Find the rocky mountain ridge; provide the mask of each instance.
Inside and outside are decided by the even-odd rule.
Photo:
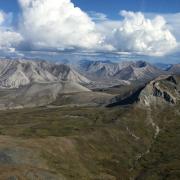
[[[175,64],[171,66],[168,70],[169,73],[173,74],[180,75],[180,64]]]
[[[159,75],[166,74],[166,72],[157,68],[154,66],[144,61],[136,61],[138,62],[127,61],[119,63],[115,63],[108,61],[88,61],[84,60],[79,63],[78,67],[76,67],[83,75],[92,81],[96,81],[107,82],[107,83],[110,81],[115,83],[113,84],[125,84],[129,82],[130,81],[138,80],[142,81],[146,81],[151,80],[159,76]]]
[[[84,77],[73,69],[66,65],[61,64],[57,64],[44,61],[40,61],[20,60],[0,60],[0,87],[3,88],[17,88],[21,86],[30,84],[35,82],[39,83],[56,82],[64,80],[65,81],[70,81],[78,83],[86,84],[90,82],[87,78]]]
[[[180,77],[178,76],[174,76],[168,75],[170,76],[161,76],[152,81],[148,84],[146,86],[142,91],[139,98],[140,99],[140,103],[145,105],[146,106],[154,105],[159,104],[164,104],[164,103],[168,104],[173,105],[178,103],[180,99]]]

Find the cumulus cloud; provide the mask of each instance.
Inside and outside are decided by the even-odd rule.
[[[175,37],[179,36],[179,24],[177,27],[177,18],[170,18],[173,17],[179,17],[179,14],[175,16],[174,15],[168,16],[149,16],[148,18],[141,12],[120,11],[121,20],[111,21],[105,14],[94,12],[85,13],[81,9],[77,7],[69,0],[18,0],[21,7],[21,9],[18,29],[16,32],[11,26],[12,13],[7,14],[1,11],[0,12],[0,51],[14,52],[17,47],[22,50],[26,49],[33,50],[51,51],[66,50],[82,50],[102,51],[125,52],[144,54],[146,55],[161,56],[173,52],[178,45],[178,43]],[[172,27],[167,23],[166,18],[174,26]]]
[[[0,23],[1,25],[4,21],[4,14],[1,10],[0,12]]]
[[[177,41],[180,41],[180,30],[179,32],[180,26],[180,13],[176,13],[172,14],[162,14],[162,16],[166,19],[167,25],[176,38]]]
[[[88,14],[91,18],[93,21],[98,22],[107,21],[108,19],[107,15],[106,14],[93,11],[89,11],[91,12],[88,12]]]
[[[90,49],[97,48],[103,43],[103,38],[100,33],[96,32],[95,24],[88,15],[79,8],[74,6],[74,4],[69,0],[18,0],[22,8],[21,31],[27,42],[31,43],[32,47],[41,49],[46,48],[60,49],[83,48]]]
[[[157,56],[166,54],[172,51],[177,45],[176,40],[166,25],[165,19],[161,16],[157,16],[151,19],[146,18],[141,12],[136,13],[127,11],[121,11],[120,14],[124,19],[121,21],[112,21],[107,19],[106,15],[99,13],[94,13],[90,12],[90,16],[79,8],[74,6],[71,0],[18,0],[22,8],[22,15],[20,25],[20,30],[28,45],[33,49],[48,49],[59,50],[79,48],[84,49],[119,51],[132,52]]]
[[[7,25],[9,21],[9,17],[12,15],[8,14],[7,14],[2,11],[0,11],[0,52],[14,52],[16,47],[17,47],[17,46],[22,40],[22,36],[18,33],[14,31],[11,27],[5,26]]]
[[[133,12],[125,11],[121,11],[120,14],[124,19],[122,21],[116,22],[109,22],[103,23],[100,27],[100,29],[104,31],[107,35],[106,38],[107,43],[109,43],[118,51],[123,51],[134,52],[142,54],[146,54],[150,55],[159,56],[172,52],[173,49],[177,47],[177,43],[175,38],[168,28],[168,27],[165,20],[162,16],[156,16],[155,18],[151,19],[145,18],[145,16],[140,12],[135,13]],[[115,27],[112,29],[110,28]]]

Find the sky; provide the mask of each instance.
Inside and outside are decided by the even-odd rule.
[[[22,56],[28,52],[65,52],[87,52],[92,53],[97,52],[124,55],[138,55],[147,56],[151,59],[166,59],[180,54],[180,31],[180,0],[134,0],[86,0],[7,0],[5,1],[0,1],[0,56]]]
[[[80,7],[85,11],[92,11],[101,12],[107,15],[108,15],[108,17],[113,19],[117,19],[119,18],[118,14],[120,10],[135,11],[148,12],[153,13],[151,12],[160,13],[176,13],[180,11],[180,1],[178,0],[110,0],[112,1],[106,0],[81,0],[73,0],[74,4]]]
[[[111,0],[109,3],[109,0],[103,0],[105,1],[99,0],[72,0],[72,1],[75,5],[76,6],[81,8],[82,10],[87,12],[90,11],[100,12],[105,14],[110,18],[117,19],[119,18],[118,14],[120,10],[135,11],[149,12],[160,13],[175,13],[180,12],[180,1],[178,0]],[[5,11],[8,12],[18,13],[20,10],[17,0],[7,0],[3,1],[0,1],[0,8]]]

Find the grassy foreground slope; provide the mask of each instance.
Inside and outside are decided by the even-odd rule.
[[[179,177],[180,158],[180,148],[178,144],[180,131],[180,116],[178,107],[164,107],[164,109],[152,110],[151,114],[154,122],[157,123],[161,130],[157,137],[154,139],[155,130],[149,118],[148,110],[140,107],[131,106],[129,107],[100,108],[90,107],[81,107],[47,108],[43,107],[28,109],[4,111],[0,111],[0,179],[12,178],[27,179],[39,178],[40,179],[59,179],[96,180],[101,179],[105,180],[138,179],[161,179],[166,178],[168,174],[171,179]]]
[[[53,108],[51,109],[41,108],[5,111],[0,112],[0,130],[1,134],[0,139],[7,138],[7,145],[1,144],[0,149],[7,158],[8,156],[10,160],[6,167],[8,170],[14,164],[16,168],[19,167],[19,177],[22,173],[21,166],[25,165],[34,169],[41,168],[53,173],[53,175],[62,176],[68,179],[118,179],[129,176],[129,172],[137,155],[146,150],[152,139],[153,129],[144,120],[146,117],[146,113],[138,109],[116,108],[111,109],[82,107],[84,108]],[[4,168],[4,164],[0,163],[0,169]],[[21,157],[19,155],[24,152]],[[34,151],[33,155],[30,154]]]
[[[180,179],[180,146],[179,142],[180,138],[180,105],[176,105],[176,106],[169,108],[168,107],[157,112],[157,108],[153,110],[153,119],[155,119],[158,124],[160,128],[160,132],[156,139],[154,141],[149,150],[149,153],[145,154],[139,161],[136,165],[135,172],[136,170],[136,174],[135,176],[137,180],[162,180],[160,179],[176,180]]]

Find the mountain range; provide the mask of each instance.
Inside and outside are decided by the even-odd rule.
[[[76,65],[66,64],[62,64],[44,61],[36,60],[38,61],[28,60],[10,60],[4,59],[0,61],[0,88],[17,88],[21,86],[30,84],[35,82],[38,83],[43,83],[65,81],[69,81],[81,84],[91,88],[106,87],[123,84],[129,84],[133,81],[138,81],[147,82],[163,74],[178,74],[180,70],[179,64],[173,65],[165,71],[154,66],[146,62],[142,61],[133,62],[129,61],[118,63],[114,63],[110,61],[87,61],[89,60],[79,61]]]
[[[89,83],[90,81],[68,66],[67,65],[50,63],[45,61],[40,61],[20,60],[0,60],[0,87],[3,88],[17,88],[21,86],[30,84],[34,82],[41,83],[53,82],[64,81],[72,81],[78,83]]]
[[[179,65],[175,65],[166,71],[161,70],[150,64],[143,61],[114,63],[109,61],[81,61],[75,66],[37,60],[38,61],[26,60],[8,60],[4,59],[0,61],[0,109],[8,109],[28,107],[32,107],[48,105],[54,102],[54,105],[69,105],[67,104],[76,105],[88,105],[95,106],[103,105],[105,106],[117,104],[125,104],[121,102],[133,102],[131,97],[143,88],[151,81],[162,75],[178,74],[179,70]]]
[[[180,64],[175,64],[177,65],[172,65],[168,70],[169,73],[173,74],[180,75]]]
[[[108,85],[110,86],[120,84],[127,84],[134,80],[142,81],[146,82],[153,79],[153,78],[157,77],[162,74],[166,74],[166,72],[160,69],[159,69],[152,65],[146,62],[142,61],[133,62],[131,61],[126,61],[119,63],[114,63],[110,61],[90,61],[84,60],[86,61],[80,61],[78,65],[77,70],[83,74],[86,77],[92,81],[93,81],[95,85],[96,83],[99,85],[98,81],[99,82],[103,83],[106,87]]]

